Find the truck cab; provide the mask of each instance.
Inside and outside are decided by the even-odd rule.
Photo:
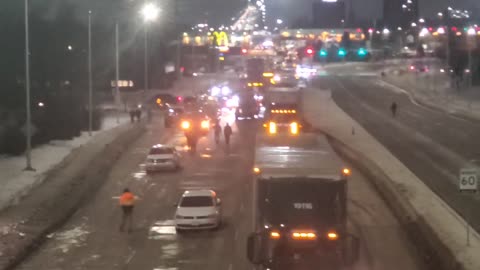
[[[358,255],[358,239],[349,233],[347,227],[347,190],[350,171],[337,166],[335,161],[327,154],[331,150],[325,138],[320,138],[313,134],[301,134],[297,139],[289,141],[287,145],[270,141],[262,137],[257,139],[257,148],[255,156],[254,213],[254,232],[249,236],[247,250],[250,260],[254,263],[273,270],[302,269],[340,269],[344,266],[353,262]]]

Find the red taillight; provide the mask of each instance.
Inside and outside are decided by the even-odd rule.
[[[182,102],[183,98],[182,96],[177,96],[177,100],[178,102]]]

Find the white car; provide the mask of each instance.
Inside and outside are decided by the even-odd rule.
[[[222,219],[221,201],[213,190],[190,190],[184,192],[177,206],[175,217],[175,224],[177,232],[180,232],[184,230],[207,229],[214,229],[220,226]]]
[[[164,169],[181,169],[180,160],[180,155],[174,147],[165,145],[157,144],[151,148],[147,157],[145,168],[147,172],[151,172]]]

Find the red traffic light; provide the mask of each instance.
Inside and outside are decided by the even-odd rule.
[[[177,96],[177,100],[178,102],[182,102],[183,98],[182,96]]]
[[[312,55],[314,52],[312,48],[308,48],[306,51],[306,52],[308,55]]]
[[[247,49],[244,48],[240,51],[244,54],[246,54],[248,52]]]

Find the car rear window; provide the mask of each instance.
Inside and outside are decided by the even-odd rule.
[[[174,152],[175,151],[171,148],[152,148],[149,153],[149,154],[153,155],[164,154],[173,154]]]
[[[183,197],[183,198],[180,205],[182,207],[204,207],[213,206],[213,201],[212,197],[208,196],[193,196],[189,197]]]

